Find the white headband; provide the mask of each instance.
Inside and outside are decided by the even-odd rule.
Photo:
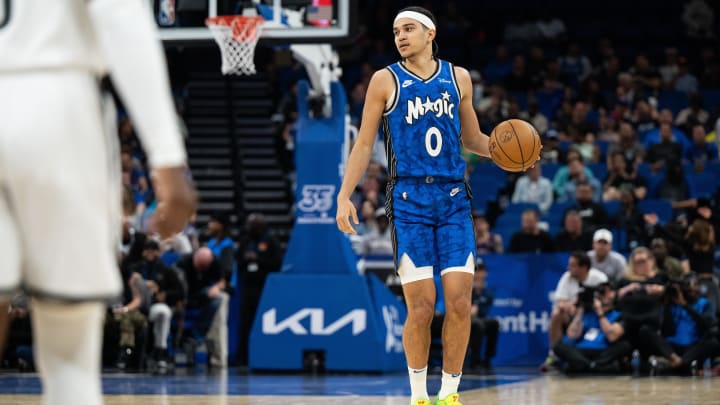
[[[394,21],[396,23],[398,19],[405,18],[409,18],[418,21],[429,29],[436,29],[435,25],[430,18],[423,14],[415,11],[401,11],[396,17]]]

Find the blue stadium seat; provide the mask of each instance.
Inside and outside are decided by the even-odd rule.
[[[655,213],[658,217],[661,222],[667,222],[671,221],[673,216],[672,211],[671,203],[667,200],[655,199],[647,199],[641,200],[638,204],[638,208],[644,213]]]
[[[600,151],[600,160],[604,162],[607,157],[608,150],[611,143],[610,141],[604,140],[598,140],[595,142],[598,147]]]
[[[621,205],[620,201],[607,201],[603,203],[608,215],[608,217],[612,218],[614,216],[620,211]]]
[[[710,197],[714,195],[718,187],[718,179],[716,175],[712,173],[705,172],[701,173],[687,173],[686,176],[689,181],[689,187],[692,193],[691,197],[695,198]]]
[[[607,166],[604,162],[600,163],[591,163],[586,166],[593,172],[593,173],[596,179],[602,183],[603,179],[604,180],[607,175],[608,171]]]
[[[557,172],[563,165],[559,163],[542,163],[541,168],[542,176],[549,179],[551,181],[553,180]]]
[[[497,217],[495,223],[495,227],[511,227],[518,230],[521,226],[521,212],[505,212]]]
[[[470,178],[477,177],[491,177],[504,184],[507,180],[508,172],[502,169],[493,163],[480,163],[475,165],[471,174],[470,173]]]
[[[498,195],[499,190],[505,186],[504,182],[493,177],[489,176],[470,176],[469,183],[470,187],[473,192],[473,198],[472,202],[473,210],[485,212],[487,211],[487,202],[496,200]]]
[[[670,90],[665,91],[661,92],[658,98],[658,110],[664,109],[666,108],[671,110],[674,116],[678,114],[679,111],[688,106],[688,97],[686,93],[678,91]]]
[[[517,202],[519,203],[510,203],[505,209],[504,213],[515,213],[519,215],[524,211],[528,209],[534,209],[539,212],[540,210],[538,205],[534,203]]]
[[[703,99],[703,103],[707,111],[715,111],[716,108],[720,107],[720,90],[716,89],[712,90],[701,90],[701,94]]]
[[[627,234],[626,230],[621,228],[611,228],[611,232],[613,236],[613,250],[620,252],[620,253],[624,253],[628,251],[628,247]]]
[[[509,249],[510,243],[511,238],[514,233],[520,230],[520,226],[519,223],[513,226],[496,226],[492,231],[502,237],[503,244],[506,251]]]

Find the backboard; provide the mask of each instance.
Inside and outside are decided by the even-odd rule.
[[[341,42],[351,36],[354,24],[353,17],[356,13],[357,0],[181,0],[152,0],[154,16],[159,28],[161,39],[166,42],[212,41],[213,37],[205,25],[205,18],[220,15],[259,15],[266,19],[260,41],[272,43],[334,43]]]

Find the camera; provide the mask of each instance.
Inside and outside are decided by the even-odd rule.
[[[608,283],[604,283],[593,287],[590,286],[580,285],[581,289],[577,297],[577,306],[582,307],[585,312],[593,311],[594,302],[595,298],[600,299],[606,290],[606,289],[611,287]]]
[[[692,276],[685,276],[687,277],[674,278],[670,278],[667,282],[665,286],[665,293],[667,297],[671,299],[677,297],[682,296],[688,299],[692,294],[692,287],[694,280]]]

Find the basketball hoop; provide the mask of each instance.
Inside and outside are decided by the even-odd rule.
[[[221,51],[222,61],[222,65],[221,69],[223,74],[251,75],[256,73],[254,62],[254,51],[261,33],[264,19],[258,16],[218,16],[207,18],[205,22],[212,33]]]

